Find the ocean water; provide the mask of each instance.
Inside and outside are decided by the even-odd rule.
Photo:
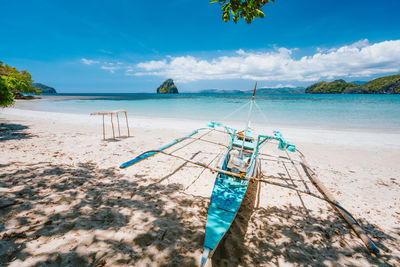
[[[256,96],[252,117],[253,123],[294,127],[308,127],[326,129],[363,129],[400,132],[400,95],[334,95],[286,94],[261,94]],[[32,101],[21,101],[16,104],[17,108],[32,110],[88,114],[92,112],[103,110],[127,110],[130,116],[176,118],[210,120],[227,122],[232,121],[246,121],[251,95],[243,94],[232,95],[198,94],[160,95],[154,94],[83,94],[79,95],[67,94],[45,95],[41,99]]]

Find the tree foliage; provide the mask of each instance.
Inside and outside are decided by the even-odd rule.
[[[348,83],[343,80],[337,80],[330,82],[323,81],[314,84],[306,88],[305,93],[324,94],[386,94],[400,94],[400,74],[377,78],[362,85],[360,85],[353,83]]]
[[[361,86],[362,91],[366,93],[370,93],[374,94],[378,93],[387,94],[400,94],[400,74],[396,74],[398,75],[392,75],[378,78],[371,81]]]
[[[260,10],[264,7],[264,5],[270,2],[274,2],[276,0],[212,0],[208,3],[219,3],[221,7],[222,11],[222,19],[227,23],[231,18],[236,24],[239,19],[244,18],[249,25],[254,19],[258,17],[262,18],[266,15]]]
[[[7,106],[12,104],[14,100],[14,95],[21,93],[21,92],[26,93],[39,93],[36,89],[31,86],[32,81],[32,77],[30,73],[25,70],[19,71],[15,68],[4,64],[0,60],[0,106]]]
[[[320,94],[323,93],[336,94],[340,94],[344,92],[346,90],[359,87],[359,85],[352,83],[348,83],[341,79],[340,80],[336,80],[331,82],[322,81],[314,84],[306,88],[305,92],[308,93]]]
[[[6,107],[7,106],[11,105],[14,101],[13,95],[9,89],[12,78],[5,76],[0,75],[0,106]]]

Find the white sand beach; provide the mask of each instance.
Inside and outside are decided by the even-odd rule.
[[[101,118],[95,116],[31,111],[10,108],[0,110],[0,262],[6,266],[40,266],[44,265],[93,266],[199,266],[202,251],[208,206],[215,175],[209,171],[160,154],[126,169],[120,169],[119,165],[145,151],[156,148],[205,125],[206,121],[129,117],[131,137],[126,137],[125,124],[121,121],[121,138],[102,140]],[[303,152],[320,179],[346,209],[350,211],[381,250],[381,257],[370,255],[362,242],[339,215],[326,202],[282,188],[264,184],[251,183],[245,200],[232,227],[212,258],[212,266],[293,266],[304,265],[327,266],[400,266],[400,133],[389,133],[335,129],[304,129],[284,127],[264,126],[260,131],[269,134],[278,129]],[[182,156],[206,163],[216,164],[223,149],[213,145],[196,142],[176,152]],[[262,172],[290,182],[297,172],[285,159],[276,159],[264,165]],[[275,154],[286,155],[272,146],[268,146]],[[107,138],[111,137],[111,126],[107,124]],[[308,181],[307,184],[313,192],[318,193]],[[170,150],[183,147],[183,143]]]

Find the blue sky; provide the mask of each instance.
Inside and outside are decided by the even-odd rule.
[[[366,80],[376,77],[400,72],[400,20],[398,15],[400,0],[375,1],[322,0],[279,0],[264,7],[265,18],[256,20],[248,26],[244,21],[237,24],[223,22],[218,4],[209,4],[207,0],[118,1],[12,1],[0,0],[0,60],[7,64],[30,71],[34,80],[54,87],[60,92],[153,92],[164,79],[173,78],[181,91],[191,91],[214,88],[227,89],[250,89],[256,80],[263,87],[290,86],[306,86],[316,81],[343,78],[347,80]]]

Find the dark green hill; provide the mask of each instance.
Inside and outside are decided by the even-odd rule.
[[[396,74],[398,75],[394,75],[378,78],[366,83],[365,84],[361,86],[362,93],[371,94],[399,94],[400,92],[400,74]]]
[[[178,92],[178,90],[174,83],[172,79],[167,79],[167,80],[163,82],[164,83],[157,88],[157,93],[160,94],[177,94]]]
[[[324,81],[316,83],[306,88],[306,93],[321,94],[385,94],[400,94],[400,74],[396,74],[398,75],[394,75],[378,78],[366,83],[361,85],[354,83],[348,83],[343,80],[336,80],[332,82],[328,82]]]
[[[46,85],[39,83],[32,83],[31,86],[37,89],[42,93],[49,93],[53,94],[57,93],[55,89]]]
[[[328,82],[324,81],[316,83],[306,88],[305,93],[324,94],[322,93],[335,94],[339,94],[343,93],[346,89],[350,89],[359,87],[359,85],[358,84],[350,83],[345,82],[347,81],[341,80],[334,80],[336,81]]]

